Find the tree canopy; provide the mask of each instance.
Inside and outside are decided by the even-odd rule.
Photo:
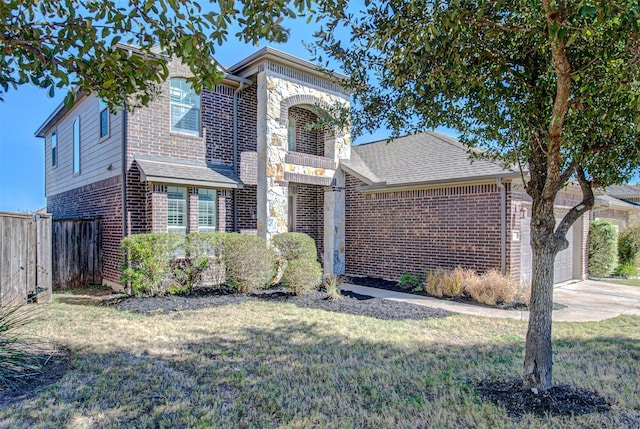
[[[311,8],[311,0],[278,0],[267,2],[256,0],[233,0],[216,2],[188,0],[131,0],[124,2],[112,0],[8,0],[0,4],[0,50],[3,54],[0,64],[0,94],[25,83],[31,83],[48,90],[51,95],[57,89],[71,89],[66,99],[67,104],[73,102],[76,91],[95,92],[115,106],[133,106],[146,104],[155,92],[156,84],[167,78],[167,70],[163,56],[180,58],[193,72],[192,85],[197,92],[218,82],[223,74],[212,59],[216,46],[229,41],[230,31],[236,31],[235,38],[244,43],[256,43],[260,40],[285,41],[289,35],[282,22]],[[124,44],[136,46],[135,55],[131,55],[131,49]]]
[[[572,224],[594,205],[593,188],[627,181],[640,167],[640,4],[635,0],[533,0],[365,0],[366,10],[359,13],[329,12],[334,17],[317,34],[318,56],[327,55],[338,63],[351,78],[344,84],[355,93],[351,121],[355,133],[387,126],[396,136],[445,125],[460,130],[462,143],[490,149],[484,153],[509,165],[519,164],[527,173],[523,175],[525,189],[532,199],[531,239],[533,258],[531,313],[525,358],[524,386],[544,390],[551,386],[551,320],[554,256],[568,245],[566,234]],[[556,225],[554,203],[556,196],[571,181],[578,181],[584,198]]]

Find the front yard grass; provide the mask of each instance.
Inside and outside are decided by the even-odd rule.
[[[481,398],[472,387],[478,380],[516,378],[521,371],[526,323],[455,315],[438,319],[391,321],[298,307],[284,302],[253,302],[149,316],[127,313],[113,308],[71,304],[60,301],[44,306],[44,318],[28,328],[34,333],[71,351],[70,369],[59,380],[28,397],[0,408],[0,428],[10,428],[312,428],[520,427],[524,428],[571,427],[637,427],[640,417],[640,317],[623,317],[599,323],[554,324],[555,382],[597,391],[614,405],[608,414],[539,418],[529,415],[513,420],[503,409]]]

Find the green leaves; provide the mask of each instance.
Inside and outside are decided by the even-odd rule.
[[[148,103],[155,93],[156,84],[167,78],[167,69],[156,48],[168,57],[177,57],[192,70],[198,90],[216,85],[222,76],[212,60],[216,46],[227,42],[231,26],[239,28],[237,39],[256,43],[261,40],[284,41],[288,36],[284,21],[311,9],[312,2],[308,0],[274,0],[267,2],[259,0],[228,0],[202,3],[195,0],[135,0],[125,3],[108,0],[7,0],[0,7],[0,83],[3,91],[31,81],[53,93],[55,87],[88,92],[96,92],[113,107],[136,107]],[[65,102],[72,103],[75,97],[68,95]]]

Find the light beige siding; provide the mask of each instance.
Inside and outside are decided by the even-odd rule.
[[[110,132],[108,136],[100,139],[99,134],[99,100],[94,94],[79,101],[69,113],[57,123],[57,165],[52,167],[51,135],[54,128],[47,131],[45,142],[45,175],[46,179],[45,190],[46,196],[50,196],[112,177],[121,175],[122,111],[110,115]],[[78,117],[80,121],[80,174],[73,175],[73,123]]]

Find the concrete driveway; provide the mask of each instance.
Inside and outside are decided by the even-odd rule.
[[[597,281],[588,280],[559,284],[554,288],[554,301],[567,307],[553,311],[553,321],[560,322],[600,321],[622,315],[640,315],[640,287],[626,286]],[[341,286],[343,290],[347,290],[364,295],[437,308],[459,313],[487,317],[506,318],[522,320],[528,320],[529,311],[504,310],[477,305],[468,304],[409,294],[349,284],[345,283]]]

